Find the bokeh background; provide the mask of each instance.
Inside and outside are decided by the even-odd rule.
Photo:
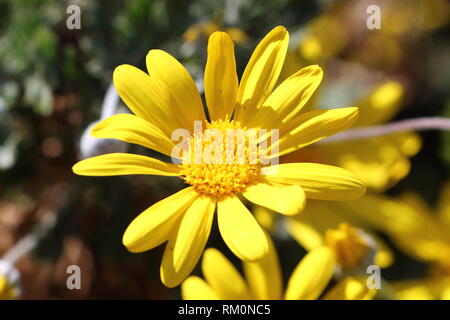
[[[117,113],[125,110],[124,103],[106,100],[114,68],[121,64],[131,64],[145,70],[145,57],[148,50],[154,48],[166,50],[180,60],[190,72],[201,90],[208,35],[217,30],[227,31],[235,41],[238,74],[241,75],[254,47],[269,30],[278,25],[285,25],[291,34],[290,48],[283,72],[284,77],[309,64],[318,64],[325,69],[325,78],[315,103],[332,107],[349,106],[365,97],[380,84],[393,80],[401,85],[402,98],[396,111],[386,121],[435,116],[450,117],[450,6],[447,0],[319,1],[272,0],[127,0],[72,1],[50,0],[0,0],[0,258],[29,234],[39,236],[36,247],[19,258],[15,265],[22,275],[22,299],[180,299],[179,289],[167,289],[160,283],[159,270],[163,247],[140,254],[129,253],[121,243],[122,234],[129,223],[139,212],[182,187],[182,180],[162,177],[142,176],[95,178],[75,176],[70,168],[83,156],[117,150],[149,154],[148,150],[109,141],[100,143],[86,137],[88,127],[113,108]],[[420,132],[421,147],[409,156],[410,162],[402,176],[377,191],[394,197],[406,191],[415,191],[432,207],[436,205],[442,187],[450,175],[450,133],[431,130]],[[378,232],[394,253],[396,262],[382,272],[387,281],[426,277],[428,264],[401,251],[384,232]],[[286,232],[280,227],[273,233],[286,279],[306,251]],[[66,267],[72,264],[79,265],[82,271],[82,290],[68,290]],[[369,30],[366,25],[367,7],[375,3],[381,7],[381,30]],[[76,3],[81,9],[81,29],[69,30],[66,25],[67,7]],[[226,250],[215,226],[208,246],[219,248],[238,266],[238,261]]]

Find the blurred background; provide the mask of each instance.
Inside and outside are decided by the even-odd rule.
[[[358,0],[354,1],[236,0],[125,0],[73,1],[49,0],[0,0],[0,258],[14,255],[20,240],[31,236],[34,249],[25,251],[14,262],[21,275],[22,299],[180,299],[179,289],[167,289],[161,283],[158,272],[164,246],[141,254],[130,254],[121,243],[122,234],[127,226],[139,212],[183,187],[182,180],[163,177],[135,176],[96,178],[75,176],[70,169],[78,160],[96,154],[116,151],[152,154],[147,150],[113,141],[97,142],[87,134],[89,126],[103,117],[126,110],[111,87],[113,69],[120,64],[132,64],[144,70],[147,51],[154,48],[163,49],[178,58],[190,72],[201,91],[208,35],[217,30],[227,31],[235,42],[238,75],[241,75],[252,51],[265,34],[277,25],[284,25],[290,31],[290,46],[282,76],[286,77],[304,66],[317,63],[325,70],[325,77],[320,90],[315,96],[314,105],[322,107],[339,107],[364,104],[375,110],[381,105],[380,118],[361,122],[360,126],[378,124],[412,118],[437,116],[450,117],[450,6],[447,0]],[[376,164],[382,172],[375,173],[370,185],[374,193],[394,198],[406,192],[415,192],[432,208],[437,205],[442,188],[447,181],[450,167],[450,133],[433,130],[420,132],[412,146],[400,149],[401,167],[382,155]],[[413,256],[394,243],[388,234],[376,231],[392,250],[396,261],[382,273],[387,282],[428,276],[428,262]],[[286,279],[306,251],[280,226],[273,233]],[[73,264],[81,267],[81,290],[68,290],[66,267]],[[375,4],[381,8],[381,29],[369,29],[367,7]],[[73,4],[79,6],[81,14],[80,29],[69,29],[67,8]],[[238,261],[226,250],[215,225],[208,245],[221,249],[239,267]],[[355,144],[347,153],[358,152],[361,145]],[[345,156],[332,162],[345,163]],[[363,166],[354,168],[356,172],[368,169]],[[330,157],[337,157],[335,150],[330,152]]]

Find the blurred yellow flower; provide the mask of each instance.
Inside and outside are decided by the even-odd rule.
[[[205,251],[202,263],[202,270],[205,280],[197,276],[191,276],[182,283],[182,298],[188,300],[213,299],[222,299],[231,300],[238,299],[277,300],[281,299],[292,300],[314,300],[319,298],[323,293],[333,275],[335,263],[335,256],[332,250],[327,247],[319,247],[306,254],[296,267],[289,279],[286,290],[283,292],[282,276],[275,247],[269,238],[269,255],[257,262],[243,262],[243,267],[245,279],[241,276],[234,266],[216,249],[210,248]],[[366,277],[347,277],[323,295],[321,299],[332,300],[365,300],[372,299],[376,291],[367,289]]]
[[[346,223],[341,223],[337,229],[328,229],[325,234],[325,244],[332,249],[336,256],[338,265],[342,267],[342,269],[352,269],[358,267],[370,250],[370,247],[365,238],[355,229],[351,227]]]
[[[285,225],[289,233],[293,236],[295,240],[307,250],[311,250],[317,247],[325,245],[329,245],[337,252],[339,265],[340,269],[344,272],[349,271],[358,271],[366,272],[365,268],[370,264],[375,264],[383,268],[391,265],[393,261],[393,254],[386,244],[372,232],[369,232],[372,228],[365,224],[358,215],[359,211],[365,210],[365,206],[354,206],[357,211],[350,209],[347,203],[354,203],[354,201],[344,202],[342,206],[336,203],[324,201],[309,201],[301,214],[289,218],[285,221]],[[363,200],[367,198],[367,195],[360,200],[359,205],[365,204]],[[351,227],[358,226],[358,228]]]
[[[138,144],[170,156],[175,147],[170,135],[181,128],[195,134],[188,144],[188,151],[181,158],[181,164],[177,165],[135,154],[112,153],[80,161],[72,169],[78,175],[99,176],[138,174],[178,176],[191,186],[153,205],[137,217],[128,227],[123,236],[123,244],[132,252],[143,252],[168,241],[161,265],[161,277],[164,284],[170,287],[177,286],[194,268],[206,244],[217,204],[219,230],[227,246],[242,260],[256,261],[267,255],[268,245],[261,227],[237,196],[241,194],[250,201],[286,215],[297,214],[304,206],[306,198],[317,199],[346,200],[361,197],[365,192],[365,185],[351,173],[338,167],[312,163],[291,163],[269,166],[260,162],[252,163],[238,155],[241,149],[249,153],[249,139],[219,138],[220,146],[204,132],[196,132],[196,122],[204,127],[224,133],[231,129],[279,129],[281,137],[269,146],[270,157],[275,158],[311,144],[350,126],[357,118],[357,107],[302,112],[303,107],[318,86],[322,78],[322,70],[317,66],[310,66],[300,70],[273,90],[282,66],[288,43],[288,31],[280,26],[275,28],[260,42],[250,59],[239,85],[236,71],[233,42],[226,33],[216,32],[210,38],[208,46],[208,58],[205,70],[205,94],[210,120],[205,117],[200,96],[190,75],[176,59],[161,50],[151,50],[147,56],[147,67],[151,76],[130,65],[119,66],[114,73],[114,82],[119,94],[135,115],[119,114],[102,121],[93,128],[92,135],[98,138],[111,138]],[[199,141],[202,147],[199,154],[205,158],[197,164],[191,157],[198,155],[196,147]],[[219,154],[219,163],[209,161]],[[230,151],[234,162],[228,163]]]
[[[344,49],[348,41],[348,36],[344,25],[336,15],[328,14],[324,14],[310,22],[306,30],[305,29],[306,35],[301,41],[298,47],[298,50],[301,58],[310,63],[320,63],[333,56],[337,55],[340,51]]]
[[[0,300],[8,300],[15,299],[19,298],[22,292],[21,285],[20,277],[20,273],[9,260],[0,260]]]
[[[395,295],[396,299],[405,300],[450,300],[450,277],[431,277],[431,278],[408,280],[399,281],[392,283],[392,286],[395,291]]]
[[[183,41],[190,43],[196,42],[202,39],[205,41],[216,31],[223,31],[229,35],[232,40],[236,43],[240,45],[245,45],[249,39],[247,35],[242,29],[234,27],[226,28],[221,27],[220,23],[219,23],[212,20],[208,21],[203,21],[196,23],[192,25],[187,29],[183,35]]]
[[[433,268],[434,274],[445,274],[447,271],[450,276],[450,203],[450,186],[448,185],[443,189],[437,215],[434,215],[428,205],[417,195],[410,193],[405,193],[398,197],[392,198],[379,195],[367,195],[363,198],[345,203],[345,207],[349,217],[359,218],[361,222],[369,227],[374,228],[388,234],[397,246],[413,257],[432,264]]]
[[[13,299],[17,297],[17,292],[15,286],[14,286],[11,284],[9,282],[7,278],[3,276],[0,276],[0,300],[8,300]]]
[[[354,140],[330,142],[325,144],[316,144],[292,153],[282,158],[280,162],[311,161],[342,167],[354,173],[363,180],[372,191],[383,191],[394,185],[408,174],[410,169],[409,157],[413,156],[420,150],[421,142],[419,135],[413,132],[403,132],[380,137],[368,138]],[[402,105],[404,90],[402,85],[394,80],[381,84],[365,97],[356,102],[359,107],[359,119],[355,122],[355,127],[362,127],[380,125],[390,120],[398,111]]]
[[[326,225],[335,224],[339,221],[351,221],[355,225],[362,226],[366,230],[376,230],[387,234],[397,247],[414,258],[430,264],[426,278],[406,280],[392,283],[397,299],[450,299],[450,182],[443,189],[438,206],[437,213],[433,214],[432,209],[418,196],[409,192],[395,198],[379,195],[369,194],[360,199],[330,206],[327,202],[309,202],[303,213],[292,219],[287,223],[291,233],[301,243],[311,246],[318,237],[316,233]],[[382,260],[391,260],[387,250]],[[380,246],[381,241],[377,241]]]

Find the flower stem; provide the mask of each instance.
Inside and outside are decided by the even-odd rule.
[[[450,119],[442,117],[422,117],[420,118],[408,119],[382,125],[357,128],[346,130],[323,140],[318,143],[333,143],[337,142],[362,139],[388,135],[390,134],[407,131],[439,130],[450,130]]]
[[[14,265],[16,261],[29,252],[34,249],[40,240],[52,229],[55,224],[56,220],[53,213],[49,213],[44,216],[42,221],[37,225],[36,225],[30,233],[20,240],[7,251],[1,258],[1,260],[7,261],[13,265]]]

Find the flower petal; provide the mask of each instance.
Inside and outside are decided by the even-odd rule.
[[[208,44],[208,57],[205,69],[204,83],[205,95],[211,121],[225,118],[227,114],[230,119],[233,112],[236,101],[236,97],[238,88],[238,79],[236,71],[236,66],[233,42],[228,34],[221,32],[215,32],[210,36]]]
[[[336,133],[349,127],[356,121],[358,113],[358,108],[354,107],[325,110],[315,110],[303,113],[297,116],[284,126],[282,128],[280,134],[280,139],[270,146],[270,151],[271,157],[275,157],[287,154],[311,144]]]
[[[195,276],[189,276],[182,284],[181,289],[181,293],[183,300],[219,300],[220,298],[211,286],[205,281],[199,277]]]
[[[322,69],[316,65],[311,65],[300,70],[281,83],[266,100],[261,108],[257,109],[254,117],[248,126],[253,127],[278,128],[280,124],[284,124],[288,122],[302,110],[320,84],[323,76]]]
[[[192,78],[185,68],[173,57],[169,54],[161,50],[150,50],[146,58],[147,69],[151,77],[159,87],[164,96],[168,101],[173,111],[172,113],[179,123],[183,124],[184,128],[193,132],[194,125],[194,121],[204,121],[205,117],[199,92]]]
[[[152,80],[148,74],[137,68],[130,65],[121,65],[114,70],[113,79],[114,84],[121,98],[134,114],[148,121],[165,132],[169,137],[173,130],[181,126],[174,119],[171,110],[171,106],[161,99],[161,93],[159,89]]]
[[[419,279],[405,280],[394,282],[392,286],[395,292],[395,297],[400,300],[448,300],[450,299],[449,295],[450,279],[449,277],[432,277],[427,279]]]
[[[210,233],[215,207],[215,202],[208,197],[201,196],[192,203],[182,218],[179,228],[170,238],[165,250],[160,270],[162,282],[168,287],[174,287],[180,284],[191,272],[197,263],[204,249]]]
[[[271,93],[276,83],[282,68],[287,50],[289,39],[289,35],[286,29],[282,26],[278,26],[268,33],[264,39],[258,44],[251,57],[243,74],[238,92],[237,100],[237,104],[235,112],[235,119],[246,124],[252,117],[254,113],[262,104]]]
[[[323,246],[324,247],[319,247],[306,254],[295,269],[289,280],[287,287],[285,298],[287,300],[312,300],[317,299],[325,288],[332,277],[335,266],[335,258],[334,254],[330,248]]]
[[[229,260],[226,259],[224,255],[214,248],[208,248],[204,254],[202,264],[202,271],[205,278],[214,290],[222,299],[233,300],[250,299],[247,286],[243,278]]]
[[[261,206],[265,207],[285,215],[296,215],[305,207],[305,194],[302,188],[298,185],[280,186],[276,186],[264,183],[259,183],[249,187],[241,194],[250,201]]]
[[[376,293],[376,289],[369,289],[367,285],[367,277],[359,276],[361,277],[348,277],[341,281],[328,292],[323,298],[323,300],[372,300]]]
[[[327,230],[337,228],[340,224],[345,222],[351,225],[356,225],[364,230],[366,226],[346,212],[343,208],[347,202],[337,202],[314,200],[308,200],[306,206],[301,214],[286,219],[285,227],[298,243],[308,251],[316,247],[322,246],[324,243],[324,237]]]
[[[257,262],[243,262],[244,270],[245,275],[254,297],[254,299],[261,300],[278,300],[282,298],[282,276],[277,254],[275,247],[269,235],[265,233],[269,245],[268,254],[262,259]]]
[[[130,143],[138,144],[145,147],[149,148],[170,156],[174,146],[173,143],[162,130],[142,118],[129,114],[117,114],[103,120],[95,125],[91,132],[91,136],[98,138],[103,138],[116,139]]]
[[[299,184],[303,189],[307,198],[322,200],[349,200],[358,198],[365,194],[366,188],[363,182],[350,172],[341,168],[327,165],[312,163],[288,163],[261,169],[263,173],[267,171],[266,179],[270,182],[288,184]]]
[[[252,261],[256,261],[264,257],[268,251],[268,243],[263,231],[251,213],[237,197],[228,197],[218,202],[218,221],[219,229],[223,239],[228,246],[241,260]]]
[[[149,157],[135,154],[121,153],[111,153],[90,158],[80,161],[74,165],[72,169],[75,174],[86,176],[113,176],[122,175],[143,174],[169,176],[178,176],[179,172],[179,169],[176,165],[168,163]]]
[[[134,219],[127,228],[123,236],[122,242],[127,249],[132,252],[141,252],[149,250],[168,240],[171,232],[175,229],[179,217],[199,195],[190,187],[178,192],[158,202],[147,209]]]
[[[375,88],[366,96],[355,103],[360,107],[360,115],[356,124],[358,126],[372,126],[388,122],[399,110],[403,105],[405,90],[402,84],[396,81],[388,81]]]

